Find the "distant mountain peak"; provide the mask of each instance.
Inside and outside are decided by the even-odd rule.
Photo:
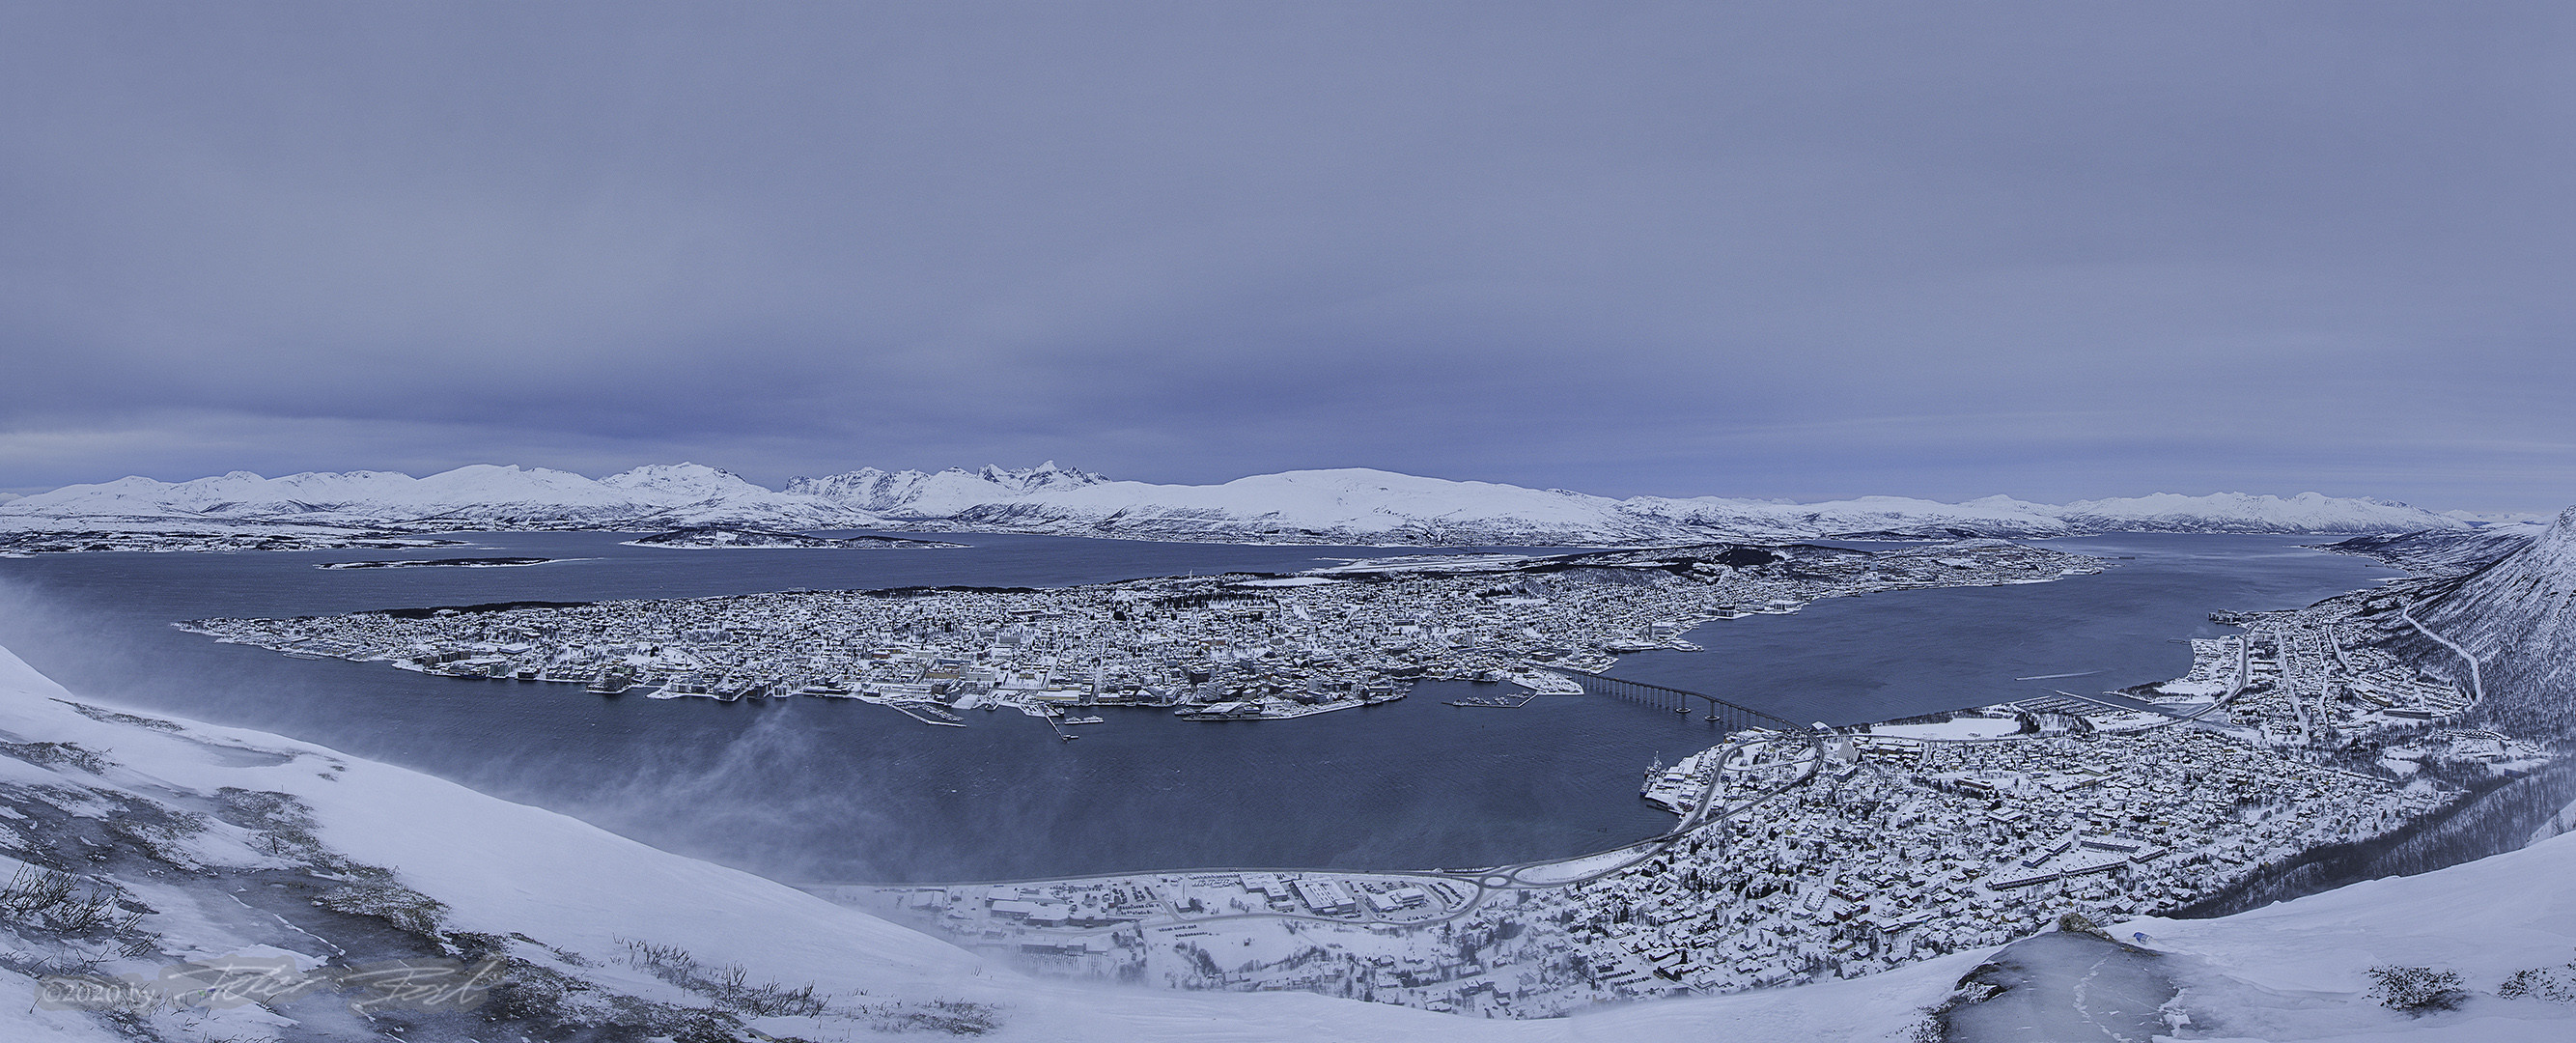
[[[994,484],[1016,489],[1065,488],[1096,484],[1109,481],[1102,476],[1059,466],[1054,460],[1047,460],[1034,467],[1015,470],[988,464],[974,473],[981,479]]]
[[[657,464],[641,466],[600,479],[599,484],[610,488],[665,491],[713,495],[770,492],[765,488],[751,483],[730,471],[693,463],[684,462],[676,464]]]

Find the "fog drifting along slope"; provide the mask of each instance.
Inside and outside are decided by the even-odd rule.
[[[0,649],[0,800],[36,811],[0,833],[0,870],[24,859],[65,863],[93,890],[108,890],[155,910],[140,921],[157,951],[106,960],[101,972],[145,974],[181,957],[299,953],[299,965],[430,953],[479,931],[542,970],[586,983],[572,998],[601,1025],[630,1023],[644,1009],[713,1011],[709,995],[656,978],[637,965],[627,939],[683,949],[711,968],[738,964],[752,982],[812,983],[829,1007],[814,1017],[724,1016],[706,1023],[823,1041],[884,1038],[875,1031],[949,1002],[987,1005],[993,1040],[1146,1043],[1189,1041],[1492,1041],[1513,1043],[1904,1040],[1983,953],[1962,953],[1862,979],[1717,997],[1647,1003],[1538,1022],[1481,1021],[1299,993],[1184,994],[1030,979],[929,938],[760,878],[652,849],[551,812],[498,800],[431,777],[268,734],[75,706],[76,698]],[[2576,836],[2560,836],[2516,852],[2411,878],[2383,880],[2220,919],[2119,924],[2118,937],[2144,930],[2165,973],[2188,988],[2179,1004],[2201,1029],[2292,1039],[2533,1040],[2568,1038],[2576,1005],[2485,996],[2515,970],[2563,966],[2576,942]],[[87,1013],[0,1004],[0,1038],[95,1043],[149,1039],[383,1039],[388,1024],[349,1017],[329,990],[271,1013],[256,1006],[161,1015],[121,1026]],[[319,914],[292,888],[331,884],[353,864],[390,868],[393,882],[444,904],[428,934],[367,930],[365,918]],[[2457,969],[2474,993],[2464,1010],[2415,1019],[2371,1004],[2365,970],[2381,963]],[[238,827],[226,793],[284,798],[310,811],[309,836]],[[400,1034],[414,1040],[505,1037],[534,1028],[523,1009],[498,1025],[470,1017],[416,1021]],[[29,959],[60,955],[41,933],[0,917],[11,950]],[[155,816],[202,806],[219,811],[181,829],[142,828]],[[0,988],[34,990],[22,964],[0,964]],[[110,857],[147,843],[152,858]]]
[[[58,489],[0,506],[0,527],[21,530],[110,526],[323,524],[427,531],[542,528],[625,529],[720,525],[773,528],[873,528],[1013,532],[1179,541],[1450,545],[1634,545],[1728,539],[1887,535],[2041,537],[2117,531],[2280,533],[2396,532],[2473,527],[2459,518],[2378,500],[2217,494],[2195,497],[2166,494],[2052,506],[1997,496],[1955,504],[1890,496],[1805,504],[1708,497],[1612,499],[1565,490],[1429,478],[1368,469],[1294,471],[1197,486],[1117,481],[1048,463],[1035,468],[889,472],[873,469],[794,481],[775,492],[723,471],[692,464],[649,466],[596,480],[562,471],[477,465],[417,479],[394,472],[307,473],[269,480],[245,471],[176,484],[137,478]]]

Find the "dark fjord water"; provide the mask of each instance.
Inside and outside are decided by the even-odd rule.
[[[917,585],[1051,586],[1193,572],[1294,571],[1323,559],[1402,553],[1386,549],[1156,544],[1000,535],[941,536],[973,546],[957,550],[677,550],[623,547],[611,533],[477,534],[474,549],[238,554],[89,554],[0,561],[0,642],[75,690],[124,704],[278,732],[440,775],[497,795],[562,811],[658,846],[794,881],[999,879],[1206,865],[1408,868],[1494,864],[1579,853],[1658,832],[1672,821],[1635,796],[1642,767],[1713,742],[1707,723],[1604,697],[1542,699],[1516,710],[1455,709],[1440,701],[1478,688],[1424,684],[1405,702],[1288,722],[1195,724],[1155,711],[1110,709],[1073,744],[1018,714],[971,714],[968,729],[922,727],[883,707],[807,699],[718,704],[703,700],[599,699],[570,686],[429,678],[376,664],[299,660],[178,632],[168,622],[210,616],[283,616],[511,600],[572,601]],[[2088,693],[2177,675],[2190,661],[2178,638],[2219,634],[2207,611],[2298,606],[2394,573],[2275,537],[2117,536],[2053,542],[2117,560],[2109,572],[2044,585],[1892,593],[1821,601],[1800,613],[1712,623],[1692,635],[1708,652],[1632,655],[1614,674],[1711,692],[1801,721],[1858,722],[2068,690]],[[503,555],[577,559],[524,568],[317,570],[316,562]]]

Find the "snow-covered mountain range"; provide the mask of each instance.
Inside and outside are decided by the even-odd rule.
[[[551,469],[476,464],[422,478],[386,471],[310,472],[271,479],[241,471],[174,484],[134,476],[102,484],[68,486],[7,503],[0,526],[24,529],[54,522],[100,525],[192,523],[334,525],[415,530],[662,527],[735,523],[804,526],[836,525],[854,520],[848,513],[814,498],[773,492],[722,470],[691,464],[647,466],[598,479]]]
[[[652,465],[598,479],[551,469],[477,465],[423,477],[384,471],[307,473],[268,479],[245,471],[172,484],[139,477],[56,489],[0,505],[0,531],[323,525],[415,532],[505,529],[633,530],[725,525],[783,529],[854,528],[1034,533],[1166,541],[1429,545],[1620,546],[1720,539],[1858,536],[2039,537],[2123,531],[2337,534],[2472,529],[2469,519],[2382,500],[2227,493],[2198,496],[2166,494],[2050,505],[1997,496],[1957,503],[1883,496],[1807,504],[1716,497],[1616,499],[1563,490],[1430,478],[1369,469],[1306,470],[1254,476],[1214,485],[1173,485],[1113,480],[1048,462],[1035,468],[889,472],[872,468],[765,488],[725,471],[696,464]]]

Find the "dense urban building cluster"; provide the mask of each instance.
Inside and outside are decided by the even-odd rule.
[[[2301,610],[2225,615],[2219,618],[2246,628],[2234,641],[2241,661],[2232,697],[2226,700],[2225,719],[2260,731],[2273,743],[2323,749],[2341,747],[2356,739],[2400,733],[2458,716],[2475,704],[2477,694],[2462,685],[2433,676],[2389,651],[2381,640],[2383,625],[2415,626],[2401,611],[2381,620],[2365,619],[2362,599],[2336,597]]]
[[[1686,991],[1723,991],[1868,973],[1907,961],[2002,942],[2072,911],[2106,921],[2187,904],[2233,885],[2261,867],[2319,846],[2381,835],[2455,799],[2454,789],[2343,770],[2248,742],[2241,731],[2166,718],[2168,726],[2124,734],[2088,727],[2092,719],[2007,706],[1965,712],[1946,724],[1891,726],[1833,737],[1819,766],[1780,786],[1795,758],[1763,758],[1731,743],[1647,778],[1680,811],[1707,800],[1737,809],[1662,843],[1614,852],[1599,874],[1575,866],[1564,886],[1531,885],[1532,872],[1159,874],[1008,885],[821,888],[822,893],[1060,973],[1186,988],[1291,988],[1489,1016],[1540,1016],[1616,999]],[[1941,733],[1981,734],[1997,719],[2019,726],[2008,737],[1955,739]]]
[[[302,655],[368,660],[457,677],[579,682],[596,691],[731,699],[797,695],[863,698],[898,706],[927,723],[955,723],[957,710],[1008,707],[1043,713],[1063,706],[1152,705],[1223,719],[1285,718],[1397,697],[1413,678],[1503,677],[1540,668],[1600,671],[1624,651],[1690,646],[1681,635],[1708,619],[1795,608],[1814,598],[1914,587],[2033,582],[2099,569],[2091,558],[1990,540],[1877,553],[1818,546],[1717,546],[1556,556],[1423,556],[1355,562],[1295,576],[1172,577],[1048,590],[923,589],[771,593],[700,599],[420,609],[301,619],[214,619],[185,624],[203,634]]]
[[[1858,763],[1694,837],[1658,871],[1627,873],[1577,889],[1592,953],[1638,956],[1662,973],[1613,988],[1625,995],[1686,988],[1723,990],[1881,969],[1908,960],[2006,940],[2070,910],[2110,920],[2185,904],[2230,886],[2263,865],[2321,845],[2376,836],[2446,803],[2456,794],[2426,784],[2406,785],[2305,762],[2185,724],[2126,735],[2103,732],[1990,740],[1863,739]]]

